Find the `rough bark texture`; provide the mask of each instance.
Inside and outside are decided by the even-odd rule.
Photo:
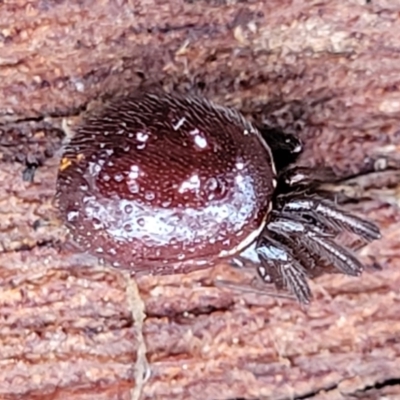
[[[299,1],[292,0],[246,1],[193,0],[71,1],[0,1],[0,324],[0,398],[5,399],[140,399],[285,399],[302,398],[325,399],[400,399],[400,270],[399,153],[400,131],[400,2],[396,0]],[[360,251],[367,263],[378,262],[384,269],[367,271],[360,279],[326,275],[313,283],[315,299],[311,306],[303,310],[295,302],[220,288],[215,285],[217,275],[241,283],[244,275],[224,265],[183,276],[143,277],[137,280],[140,296],[134,293],[134,284],[116,270],[98,267],[93,260],[77,257],[63,247],[64,230],[53,222],[54,210],[52,204],[61,142],[75,122],[94,100],[150,83],[160,84],[166,89],[201,92],[219,103],[237,107],[251,118],[300,132],[306,143],[303,164],[332,166],[339,176],[356,176],[335,189],[358,198],[358,203],[347,205],[381,225],[384,239]],[[144,383],[144,351],[147,355],[151,377]],[[142,325],[140,309],[144,303],[146,318]],[[375,171],[357,178],[360,172]]]

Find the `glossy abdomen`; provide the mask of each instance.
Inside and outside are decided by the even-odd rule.
[[[167,95],[146,94],[116,101],[104,109],[102,113],[87,119],[80,127],[65,151],[60,168],[57,186],[57,200],[61,215],[71,232],[74,241],[83,249],[117,266],[135,271],[144,270],[154,273],[169,273],[175,270],[183,271],[195,268],[238,252],[255,240],[266,219],[273,190],[274,170],[270,152],[255,128],[234,111],[213,105],[205,100],[184,98]]]

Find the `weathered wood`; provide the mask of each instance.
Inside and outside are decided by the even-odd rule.
[[[316,300],[305,310],[294,302],[216,287],[217,276],[242,282],[244,275],[224,265],[183,276],[143,277],[137,280],[140,296],[126,296],[127,279],[117,270],[97,267],[92,259],[74,258],[72,252],[63,248],[64,229],[53,222],[55,214],[52,204],[61,139],[70,133],[69,127],[99,96],[131,90],[142,84],[158,82],[167,89],[198,91],[223,104],[235,106],[255,120],[267,120],[290,131],[300,128],[307,147],[301,163],[334,167],[339,176],[355,175],[370,167],[374,158],[378,169],[387,162],[398,169],[400,110],[400,37],[398,33],[400,2],[383,0],[338,2],[256,1],[251,3],[215,1],[152,1],[54,2],[23,0],[0,4],[0,251],[0,399],[132,399],[142,389],[141,399],[206,399],[261,398],[286,399],[307,396],[317,399],[374,398],[399,398],[400,269],[399,178],[397,171],[376,172],[344,183],[340,189],[360,199],[350,207],[380,223],[384,238],[360,251],[367,264],[375,259],[384,269],[367,271],[360,279],[326,275],[313,283]],[[145,348],[152,377],[141,387],[136,384],[145,366],[136,355]],[[147,318],[140,326],[140,308],[143,301]]]

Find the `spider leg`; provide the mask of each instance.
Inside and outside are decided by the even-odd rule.
[[[321,168],[317,170],[302,166],[296,166],[285,169],[280,175],[281,183],[290,189],[296,188],[297,189],[301,188],[305,188],[309,189],[315,187],[324,183],[325,182],[334,182],[338,180],[334,173],[332,169],[327,167]]]
[[[361,275],[364,268],[363,264],[348,250],[346,248],[339,245],[332,240],[314,235],[313,236],[309,243],[309,248],[315,246],[314,252],[321,255],[329,261],[343,273],[347,275],[357,276]]]
[[[337,233],[344,229],[349,231],[359,236],[363,239],[369,242],[380,238],[381,236],[379,229],[375,224],[358,217],[350,214],[338,208],[334,203],[315,197],[304,198],[298,197],[299,198],[294,197],[283,205],[282,210],[283,212],[300,215],[313,219],[324,225],[328,229],[334,229]]]
[[[306,271],[299,261],[293,256],[289,247],[282,243],[268,236],[263,236],[257,245],[256,250],[262,263],[257,267],[257,271],[262,280],[269,283],[273,282],[278,289],[285,288],[292,292],[300,303],[308,304],[312,297],[311,291],[307,282],[307,275]]]
[[[260,258],[257,252],[257,242],[254,242],[253,244],[230,260],[229,262],[232,267],[240,269],[249,269],[257,271],[257,275],[252,277],[250,283],[243,284],[221,279],[216,280],[215,283],[218,286],[246,292],[255,293],[261,295],[265,295],[278,298],[296,299],[296,297],[288,293],[280,293],[275,290],[266,290],[264,283],[269,282],[274,283],[277,289],[284,288],[283,282],[271,281],[273,280],[266,276],[260,280],[260,272],[263,272],[265,267],[262,266]],[[270,271],[272,276],[274,271]]]
[[[301,242],[311,255],[321,256],[330,262],[344,274],[355,276],[359,276],[363,269],[363,265],[352,253],[345,248],[334,242],[329,236],[323,235],[319,229],[310,224],[291,220],[282,217],[278,217],[268,223],[268,229],[272,231],[290,238],[296,239]]]

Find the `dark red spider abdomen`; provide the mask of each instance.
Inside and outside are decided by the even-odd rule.
[[[255,241],[265,224],[271,205],[271,199],[275,183],[275,173],[270,151],[257,130],[238,113],[232,110],[214,105],[205,100],[158,94],[144,94],[115,101],[101,113],[86,120],[78,129],[65,151],[59,172],[56,198],[61,215],[71,232],[73,240],[84,250],[119,267],[135,271],[146,270],[151,273],[184,272],[212,264],[215,260],[236,254]]]

